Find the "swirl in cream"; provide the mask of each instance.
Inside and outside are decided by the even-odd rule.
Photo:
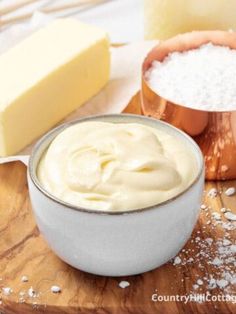
[[[91,121],[75,124],[62,131],[52,142],[40,161],[38,168],[38,178],[44,188],[57,198],[75,206],[96,210],[131,210],[145,207],[160,203],[175,196],[189,186],[197,175],[197,163],[193,153],[179,137],[161,130],[136,123],[112,123]]]

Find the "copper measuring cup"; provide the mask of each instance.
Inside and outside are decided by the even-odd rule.
[[[208,111],[189,108],[180,104],[174,103],[160,96],[150,87],[145,79],[145,73],[150,67],[153,60],[163,61],[166,56],[170,53],[176,51],[180,52],[200,47],[202,45],[210,42],[216,45],[228,46],[233,49],[236,49],[236,34],[223,31],[199,31],[179,35],[163,42],[152,49],[144,61],[142,69],[142,79],[141,102],[142,112],[144,115],[153,117],[167,122],[175,126],[189,134],[197,142],[201,149],[205,158],[206,174],[206,179],[211,180],[217,180],[236,179],[236,109],[231,111]]]

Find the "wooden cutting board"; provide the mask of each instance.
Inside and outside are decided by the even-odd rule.
[[[182,263],[173,266],[173,261],[145,274],[123,278],[100,277],[82,272],[71,267],[60,260],[49,248],[37,229],[31,209],[26,178],[26,167],[19,162],[5,164],[0,166],[0,288],[11,288],[12,292],[7,296],[7,289],[0,289],[0,313],[17,313],[21,314],[38,313],[60,314],[64,313],[73,314],[77,313],[116,314],[146,314],[159,313],[163,314],[188,313],[236,313],[236,306],[228,302],[193,302],[187,303],[174,301],[166,302],[152,302],[152,295],[156,293],[162,296],[193,294],[193,286],[199,278],[212,275],[218,276],[218,268],[211,267],[208,262],[210,257],[199,260],[197,239],[211,238],[215,241],[220,238],[227,232],[231,239],[235,240],[235,230],[225,231],[219,225],[215,226],[210,219],[212,212],[217,212],[224,216],[220,210],[222,207],[231,208],[232,212],[236,212],[236,196],[226,196],[224,192],[215,198],[211,198],[205,194],[204,204],[211,207],[206,211],[202,209],[198,222],[191,238],[186,245],[183,252],[179,254]],[[222,183],[218,182],[206,183],[206,191],[214,187],[223,191],[230,186],[236,187],[236,181]],[[125,112],[140,113],[138,95],[132,99]],[[199,285],[197,292],[202,293],[208,290],[205,279],[203,279],[203,285]],[[62,293],[54,294],[49,289],[54,285],[60,286]],[[131,285],[123,290],[119,285],[121,280],[127,280]],[[223,291],[217,288],[209,291],[215,295],[219,294]],[[28,282],[22,282],[22,276],[28,276]],[[27,294],[32,286],[35,294]],[[230,269],[234,272],[236,268],[231,265]],[[212,259],[215,253],[210,253]],[[230,288],[235,293],[236,289]],[[189,261],[184,265],[183,261]]]

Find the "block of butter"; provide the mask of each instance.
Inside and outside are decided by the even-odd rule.
[[[0,56],[0,156],[7,156],[18,152],[61,120],[67,115],[100,91],[109,79],[110,58],[109,51],[109,42],[105,32],[95,27],[81,23],[73,19],[66,18],[53,21],[47,26],[36,32]]]

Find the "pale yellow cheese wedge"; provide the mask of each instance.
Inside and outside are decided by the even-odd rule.
[[[0,56],[0,155],[4,156],[14,154],[22,149],[53,126],[67,115],[100,91],[109,79],[110,58],[109,51],[109,42],[105,32],[92,26],[84,24],[72,19],[57,19],[44,28],[36,32],[16,46]]]

